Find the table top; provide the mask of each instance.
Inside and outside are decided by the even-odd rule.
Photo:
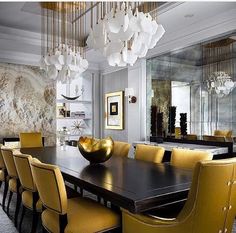
[[[167,142],[159,143],[147,141],[137,141],[133,143],[133,147],[134,146],[137,144],[154,145],[163,147],[166,151],[172,151],[173,148],[185,149],[198,150],[207,151],[211,153],[213,154],[211,155],[224,154],[228,153],[228,149],[227,147],[223,147],[207,145],[191,144],[183,143],[171,142]]]
[[[79,151],[76,147],[65,146],[63,147],[55,147],[33,148],[21,149],[21,153],[29,154],[43,162],[59,166],[65,179],[89,191],[102,197],[116,205],[127,209],[132,212],[137,213],[150,209],[156,206],[170,201],[176,198],[186,197],[188,191],[190,187],[192,176],[192,172],[186,169],[182,169],[176,168],[168,164],[158,164],[116,156],[112,156],[109,160],[102,164],[97,164],[91,165],[87,160],[83,158]]]

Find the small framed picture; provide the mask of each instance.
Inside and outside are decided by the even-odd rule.
[[[57,118],[63,118],[67,115],[64,114],[66,114],[66,110],[64,106],[57,106]]]
[[[122,91],[117,92],[109,93],[105,94],[105,129],[113,129],[122,130],[124,129],[124,125],[123,114],[124,116],[123,109],[124,109],[123,104],[124,92]]]

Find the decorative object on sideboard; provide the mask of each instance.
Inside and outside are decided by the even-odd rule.
[[[118,2],[115,4],[112,3],[109,8],[109,12],[105,12],[103,7],[101,4],[101,12],[103,12],[103,16],[99,19],[97,15],[97,23],[91,29],[87,41],[87,45],[91,48],[98,50],[106,57],[110,66],[120,66],[133,65],[139,57],[140,58],[145,57],[148,50],[154,48],[165,32],[165,31],[162,25],[157,23],[157,13],[158,3],[155,2],[151,3],[146,2],[138,3],[130,1],[131,2]]]
[[[157,106],[152,105],[151,108],[151,135],[153,136],[157,136],[157,119],[156,121],[157,117]]]
[[[66,126],[62,127],[58,132],[58,136],[59,142],[61,146],[66,144],[66,140],[69,140],[70,131],[68,130]]]
[[[136,95],[135,97],[134,94],[134,89],[132,88],[125,88],[125,96],[128,97],[128,102],[131,103],[136,103],[137,99]]]
[[[75,134],[83,135],[82,134],[84,129],[86,129],[86,126],[83,120],[76,120],[75,122],[74,120],[72,127],[71,126],[71,131]]]
[[[187,113],[180,113],[180,130],[181,134],[183,137],[184,138],[187,134]]]
[[[157,127],[157,136],[162,137],[163,137],[163,112],[158,112],[157,115],[157,119],[156,117],[157,125],[156,123]]]
[[[86,8],[86,2],[41,2],[42,14],[42,31],[41,36],[42,46],[42,57],[40,63],[40,67],[45,70],[49,78],[65,83],[69,82],[73,79],[78,78],[88,67],[88,61],[84,58],[85,48],[85,17],[81,17],[76,20],[76,15],[81,14]]]
[[[78,146],[79,150],[84,158],[88,160],[91,163],[102,163],[108,160],[112,155],[113,151],[114,143],[111,137],[108,137],[104,139],[98,139],[91,137],[80,137],[79,141],[78,142]]]
[[[176,106],[170,106],[169,109],[168,125],[168,131],[170,135],[174,134],[175,133],[175,129],[176,115]]]
[[[124,129],[123,108],[124,110],[123,103],[124,102],[123,99],[124,93],[123,91],[119,91],[117,92],[109,93],[105,94],[105,129],[111,129],[122,130]]]

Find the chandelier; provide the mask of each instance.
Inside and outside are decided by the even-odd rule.
[[[65,83],[79,77],[88,67],[88,63],[85,57],[85,50],[84,52],[85,44],[85,27],[84,16],[75,21],[75,18],[86,10],[86,3],[82,2],[41,2],[42,14],[42,57],[40,61],[40,67],[45,70],[49,78]]]
[[[235,85],[231,78],[226,72],[220,71],[219,72],[215,72],[211,74],[206,82],[209,93],[217,94],[217,96],[221,98],[222,97],[226,96],[233,90]]]
[[[222,98],[230,94],[235,87],[235,83],[230,75],[231,73],[233,76],[233,61],[232,57],[233,45],[234,40],[229,38],[223,39],[206,45],[203,49],[203,53],[206,63],[204,67],[206,72],[205,79],[205,84],[207,89],[210,94],[216,94],[218,98]]]
[[[133,65],[139,57],[140,58],[145,57],[148,50],[154,48],[157,43],[163,35],[165,31],[162,25],[158,24],[156,20],[157,16],[157,3],[145,3],[141,4],[132,2],[118,3],[113,2],[109,5],[105,4],[101,4],[101,9],[100,17],[97,12],[97,22],[94,27],[91,24],[91,29],[87,41],[87,45],[91,48],[98,50],[106,57],[110,66],[120,66]]]

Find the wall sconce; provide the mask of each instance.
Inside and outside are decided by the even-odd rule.
[[[129,98],[128,99],[129,103],[136,103],[137,99],[134,95],[134,89],[132,88],[125,88],[125,96]]]

